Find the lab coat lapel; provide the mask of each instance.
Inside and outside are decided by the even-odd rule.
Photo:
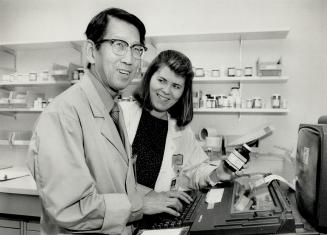
[[[122,134],[121,138],[122,137],[124,141],[123,141],[125,149],[126,152],[129,159],[131,158],[132,154],[132,147],[129,140],[128,135],[127,129],[125,123],[123,112],[120,106],[121,105],[118,105],[119,109],[119,123],[120,131]]]
[[[125,161],[128,162],[128,159],[127,154],[123,145],[123,143],[116,127],[113,121],[109,116],[109,114],[105,114],[104,117],[105,117],[102,124],[101,128],[101,132],[104,137],[113,144],[116,148],[122,155]]]
[[[83,80],[79,84],[84,91],[89,101],[89,104],[92,111],[94,117],[100,129],[102,135],[120,152],[123,159],[128,163],[128,158],[119,134],[115,125],[112,119],[110,118],[109,113],[105,112],[106,111],[105,107],[96,90],[92,82],[88,76],[93,76],[87,73]]]

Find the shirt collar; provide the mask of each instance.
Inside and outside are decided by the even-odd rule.
[[[93,79],[91,79],[91,80],[97,91],[99,95],[101,100],[108,111],[109,112],[111,111],[114,105],[114,99],[116,96],[117,98],[117,93],[113,98],[113,95],[109,93],[109,92],[103,85],[99,80],[101,78],[99,78],[90,70],[89,69],[90,74]]]

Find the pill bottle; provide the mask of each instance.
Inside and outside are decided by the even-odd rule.
[[[234,149],[229,155],[225,161],[224,159],[224,165],[233,172],[241,170],[245,164],[249,161],[250,157],[250,152],[253,150],[246,144],[241,145],[243,146]]]
[[[281,106],[281,96],[278,94],[273,94],[271,98],[271,104],[272,108],[280,108]]]
[[[233,67],[229,67],[227,70],[227,76],[230,77],[235,77],[236,69]]]
[[[220,70],[216,69],[212,69],[214,70],[211,70],[211,76],[214,77],[220,77]]]
[[[262,103],[262,99],[258,97],[255,97],[253,100],[253,107],[256,108],[262,108],[263,107]]]
[[[249,109],[253,108],[253,99],[246,99],[246,108]]]
[[[253,71],[252,67],[245,67],[244,70],[244,76],[248,76],[246,77],[251,76],[252,76]]]
[[[79,78],[79,72],[76,70],[73,71],[72,79],[74,80],[78,80]]]
[[[228,98],[224,95],[219,95],[217,96],[216,97],[217,103],[217,107],[220,108],[222,108],[224,105],[224,100]]]
[[[243,69],[239,68],[237,68],[235,72],[235,74],[238,78],[239,77],[243,75]]]

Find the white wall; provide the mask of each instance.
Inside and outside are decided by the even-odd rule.
[[[323,1],[323,8],[322,8],[324,13],[323,14],[324,17],[323,20],[322,30],[324,34],[323,38],[324,46],[322,51],[324,56],[323,61],[324,67],[323,72],[324,76],[324,80],[323,87],[327,88],[327,50],[327,13],[327,1]],[[322,102],[322,106],[325,107],[327,107],[327,92],[324,92],[326,96],[324,99],[324,102]],[[323,114],[327,115],[327,112]]]
[[[82,39],[87,24],[92,16],[102,9],[112,6],[121,7],[136,14],[144,21],[149,35],[200,33],[223,31],[244,30],[252,30],[272,28],[289,28],[290,32],[287,38],[283,40],[251,41],[244,44],[244,57],[247,63],[254,63],[256,56],[283,56],[285,71],[291,78],[286,84],[269,85],[269,94],[280,93],[287,99],[290,112],[286,115],[243,115],[239,118],[235,115],[226,114],[195,115],[194,121],[192,125],[196,132],[205,123],[218,129],[221,134],[242,134],[263,123],[271,123],[276,127],[275,133],[260,144],[263,151],[276,151],[274,145],[282,146],[290,149],[295,146],[297,139],[297,130],[299,123],[306,122],[315,123],[320,115],[327,114],[327,105],[326,84],[327,74],[326,70],[327,60],[327,3],[323,0],[195,0],[168,0],[164,1],[154,0],[144,0],[130,1],[114,0],[110,1],[100,0],[27,0],[23,1],[15,0],[0,0],[0,43],[9,43],[70,40]],[[199,45],[189,44],[161,45],[161,48],[173,47],[186,53],[197,67],[213,66],[215,60],[219,61],[219,66],[228,66],[227,60],[234,63],[236,57],[237,45],[229,42],[203,44],[201,51]],[[268,88],[253,84],[248,87],[248,93],[255,92],[254,88],[265,94]],[[203,90],[218,89],[229,89],[217,84],[217,89],[210,86],[203,86]],[[211,47],[216,48],[219,53],[209,53]],[[199,89],[198,84],[195,88]]]

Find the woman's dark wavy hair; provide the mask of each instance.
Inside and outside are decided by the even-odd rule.
[[[140,43],[144,45],[146,30],[144,25],[142,21],[136,16],[122,9],[118,8],[109,8],[102,11],[92,18],[88,25],[85,33],[87,38],[88,39],[94,42],[96,49],[99,49],[101,44],[97,43],[97,42],[103,40],[106,33],[107,27],[108,23],[109,25],[110,17],[113,17],[134,25],[138,30],[140,35]],[[91,65],[88,65],[88,69],[89,67]]]
[[[181,77],[185,79],[185,83],[184,90],[182,95],[175,105],[171,107],[168,111],[172,118],[176,119],[178,127],[184,127],[192,121],[193,117],[193,111],[192,88],[192,82],[194,75],[191,62],[188,57],[180,52],[173,50],[166,50],[159,53],[159,54],[152,62],[149,66],[146,72],[140,85],[134,94],[135,99],[139,102],[141,107],[149,110],[153,110],[153,107],[150,96],[150,82],[153,75],[157,71],[165,66],[172,70],[176,75]]]

